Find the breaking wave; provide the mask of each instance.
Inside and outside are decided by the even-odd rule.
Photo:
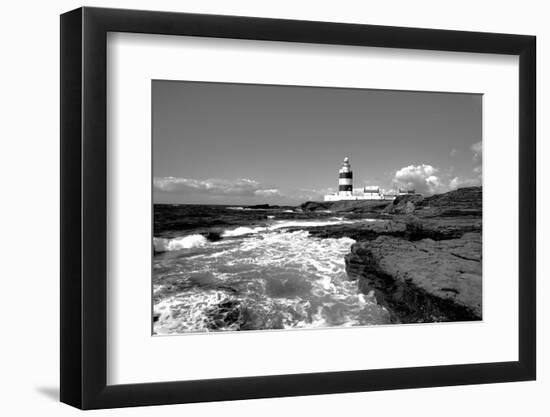
[[[222,237],[234,237],[255,234],[288,228],[293,228],[326,226],[342,224],[350,224],[354,221],[345,220],[342,218],[333,218],[326,220],[287,220],[275,221],[267,226],[249,227],[239,227],[227,230],[222,233]]]
[[[194,248],[204,246],[207,242],[207,238],[199,234],[191,235],[169,239],[170,238],[153,238],[153,243],[155,251],[158,252],[174,251],[178,250]]]
[[[154,327],[156,334],[167,334],[221,330],[284,329],[363,325],[384,323],[387,319],[386,312],[374,302],[372,298],[357,291],[357,283],[347,278],[344,259],[354,241],[347,237],[322,239],[309,236],[307,230],[287,231],[279,229],[237,228],[234,233],[249,232],[249,236],[237,235],[204,247],[199,254],[177,258],[159,258],[157,274],[153,284],[155,296],[154,309],[157,320]],[[177,265],[178,272],[174,273],[173,265]]]
[[[267,229],[264,227],[257,227],[253,228],[247,227],[237,227],[236,229],[228,230],[224,231],[221,236],[224,237],[232,237],[243,236],[245,235],[258,233],[262,231],[265,231]]]
[[[326,226],[342,224],[351,224],[359,220],[347,220],[341,217],[333,217],[325,220],[273,220],[273,218],[269,218],[270,221],[268,225],[252,227],[242,226],[232,229],[228,229],[219,234],[223,238],[235,238],[281,230],[291,228],[302,228]],[[155,237],[153,240],[155,252],[160,252],[175,251],[194,248],[201,247],[207,244],[208,240],[205,236],[198,234],[172,238],[167,238]]]

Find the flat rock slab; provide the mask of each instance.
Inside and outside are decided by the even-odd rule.
[[[482,228],[482,222],[481,218],[442,218],[420,219],[414,216],[401,216],[395,215],[391,220],[375,219],[370,219],[373,221],[367,221],[349,224],[339,224],[335,225],[310,227],[306,229],[312,237],[327,238],[333,238],[348,237],[358,241],[363,240],[373,240],[382,235],[387,235],[397,237],[401,237],[408,240],[420,240],[426,238],[437,240],[451,239],[458,238],[469,232],[481,232]],[[303,230],[303,228],[289,228],[290,231],[297,230]]]
[[[366,221],[358,223],[348,224],[339,224],[335,225],[310,227],[306,229],[312,237],[325,238],[335,238],[348,237],[355,240],[371,240],[383,234],[396,235],[405,235],[407,225],[403,222],[396,222],[389,220],[375,220],[373,221]]]
[[[374,240],[355,243],[352,247],[351,253],[346,256],[346,267],[350,278],[360,278],[359,286],[364,291],[374,291],[377,301],[393,312],[396,319],[402,322],[480,320],[482,316],[482,235],[476,231],[463,234],[460,238],[436,241],[431,239],[410,241],[397,237],[382,235]]]

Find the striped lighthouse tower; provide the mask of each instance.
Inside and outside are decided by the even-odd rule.
[[[345,157],[343,164],[339,172],[339,183],[338,196],[352,196],[353,187],[352,183],[353,175],[349,161],[349,157]]]

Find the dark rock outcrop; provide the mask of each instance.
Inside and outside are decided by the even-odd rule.
[[[381,236],[372,241],[355,243],[352,247],[351,253],[346,256],[346,267],[349,277],[359,279],[359,288],[366,293],[373,291],[377,301],[391,312],[394,321],[410,323],[415,322],[481,320],[481,282],[482,265],[481,260],[481,233],[466,233],[461,238],[438,241],[427,239],[414,242],[390,236]]]
[[[221,234],[219,232],[215,232],[211,231],[203,234],[206,238],[208,241],[215,242],[221,240],[222,238]]]
[[[358,280],[359,289],[366,294],[370,294],[389,311],[392,321],[406,323],[446,321],[482,320],[482,187],[470,187],[427,197],[417,194],[401,195],[391,202],[376,201],[306,202],[301,207],[304,212],[325,211],[337,213],[347,219],[365,219],[365,221],[307,228],[310,236],[320,238],[335,238],[348,237],[356,240],[346,258],[346,269],[350,278]]]
[[[448,239],[454,239],[459,238],[466,233],[471,232],[476,232],[481,233],[482,229],[482,218],[449,217],[443,218],[419,218],[411,216],[404,219],[406,231],[405,236],[408,240],[414,241],[427,238],[438,241]]]
[[[482,316],[482,187],[471,187],[425,198],[418,195],[401,196],[383,211],[392,219],[354,227],[356,231],[337,229],[324,231],[326,237],[350,236],[357,241],[346,258],[346,269],[350,278],[357,279],[360,290],[366,293],[372,293],[378,302],[389,310],[393,321],[406,323],[417,322],[481,320]],[[322,232],[310,231],[311,235],[322,237]]]
[[[374,213],[392,215],[414,215],[418,217],[456,217],[467,216],[480,217],[482,212],[482,187],[468,187],[441,194],[426,197],[419,194],[410,194],[398,196],[394,201],[380,200],[367,200],[323,202],[310,201],[303,203],[300,207],[304,212],[327,211],[338,213],[348,213],[365,214]]]
[[[375,221],[362,223],[344,224],[312,227],[306,228],[312,237],[325,238],[335,238],[348,237],[358,241],[369,240],[373,240],[382,235],[388,235],[414,241],[428,238],[436,241],[457,238],[468,232],[481,232],[482,228],[482,218],[418,218],[414,216],[393,216],[392,220],[378,219]],[[289,228],[288,231],[301,230],[301,228]]]
[[[261,204],[257,204],[259,205],[253,205],[245,206],[250,209],[254,209],[258,210],[258,209],[262,210],[273,209],[277,209],[281,207],[277,205]]]
[[[425,198],[421,195],[416,194],[407,195],[399,196],[391,203],[387,205],[383,211],[384,213],[393,214],[397,214],[406,215],[414,213],[417,204]]]
[[[335,238],[348,237],[357,241],[376,239],[379,235],[401,236],[405,236],[406,232],[406,223],[403,221],[381,220],[377,220],[371,222],[347,224],[341,224],[325,226],[310,227],[306,229],[312,237],[325,238]],[[293,229],[288,230],[293,232]]]
[[[378,213],[383,211],[391,202],[383,200],[358,200],[356,201],[349,201],[319,202],[309,201],[304,203],[300,206],[303,211],[307,212],[322,211],[326,211],[342,213]]]
[[[306,202],[301,204],[300,207],[302,210],[306,212],[319,211],[329,210],[333,203],[331,202],[324,202],[308,201]]]
[[[453,217],[468,216],[481,217],[482,211],[482,187],[467,187],[452,191],[447,193],[424,197],[420,195],[411,195],[399,196],[389,205],[385,208],[384,212],[390,214],[413,214],[419,217]]]

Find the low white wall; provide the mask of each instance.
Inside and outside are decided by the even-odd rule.
[[[330,194],[324,196],[324,201],[345,201],[368,200],[386,200],[390,201],[395,199],[395,196],[386,196],[378,194],[366,195],[340,195]]]

